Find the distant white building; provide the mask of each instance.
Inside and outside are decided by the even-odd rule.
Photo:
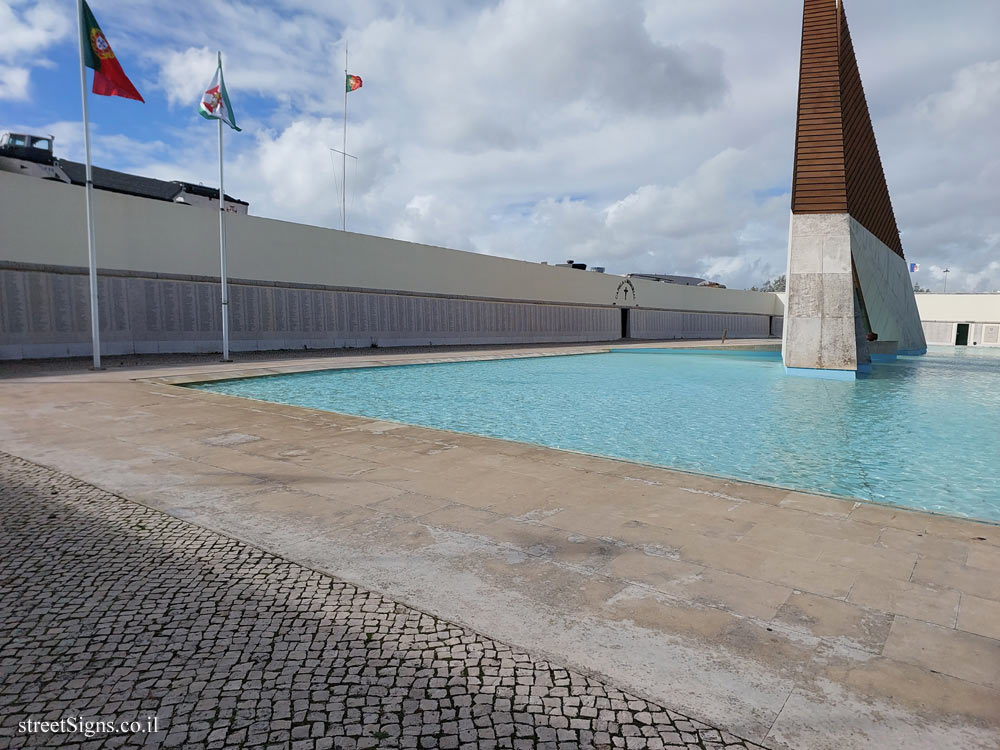
[[[18,174],[83,186],[85,182],[85,164],[54,157],[54,137],[11,133],[0,135],[0,170]],[[103,190],[152,199],[210,208],[214,210],[218,209],[218,189],[181,181],[164,181],[92,166],[92,173],[95,189]],[[225,211],[247,215],[249,206],[247,202],[226,195]]]
[[[1000,346],[1000,293],[955,293],[947,294],[919,293],[915,297],[927,344],[967,346],[982,346],[993,347]]]

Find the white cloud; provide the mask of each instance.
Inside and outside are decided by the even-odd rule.
[[[7,66],[0,65],[0,100],[24,100],[28,98],[28,91],[30,74],[28,69],[19,67]]]
[[[469,214],[470,206],[463,202],[459,202],[433,194],[414,195],[406,205],[399,220],[393,225],[391,234],[400,239],[421,242],[428,236],[441,238],[441,244],[456,247],[471,247],[474,243],[470,234],[474,224],[470,220],[473,216],[481,221],[483,217]]]
[[[1000,59],[963,64],[922,92],[876,126],[906,258],[921,264],[921,270],[914,280],[937,290],[943,288],[943,268],[949,267],[948,290],[988,291],[1000,288],[1000,274],[995,262],[1000,250],[997,207],[1000,203],[1000,154],[996,149],[996,123],[1000,113]]]
[[[784,238],[770,226],[773,219],[787,225],[787,200],[779,197],[757,202],[747,188],[751,156],[745,152],[727,148],[704,161],[693,173],[674,184],[647,184],[605,205],[567,198],[542,200],[525,219],[488,238],[490,251],[535,260],[561,261],[570,258],[620,271],[667,272],[756,280],[752,274],[778,275],[784,266]]]
[[[0,62],[17,63],[17,65],[0,65],[0,100],[26,100],[30,98],[30,70],[32,66],[51,67],[53,63],[39,54],[67,35],[71,25],[66,13],[56,4],[45,0],[35,3],[29,3],[7,0],[0,0]]]
[[[48,47],[68,34],[76,13],[70,15],[56,3],[46,0],[40,2],[30,3],[7,0],[0,0],[0,60],[22,60],[27,56],[35,54]]]
[[[160,67],[158,79],[158,85],[167,95],[168,102],[172,105],[194,105],[199,101],[215,70],[217,59],[217,52],[205,47],[191,47],[180,51],[167,51],[160,55]]]
[[[912,274],[912,278],[923,287],[935,292],[941,292],[945,290],[973,292],[1000,292],[1000,284],[996,283],[1000,276],[1000,261],[993,260],[980,267],[975,267],[968,264],[951,264],[945,265],[933,264],[927,267],[921,266],[919,270]],[[1000,238],[994,237],[990,247],[993,258],[1000,254]]]
[[[952,131],[958,128],[966,128],[970,125],[985,125],[1000,109],[1000,59],[992,61],[984,61],[962,68],[955,73],[950,88],[930,95],[917,105],[917,112],[929,120],[932,126],[939,131]],[[995,128],[998,124],[994,119],[992,123]]]

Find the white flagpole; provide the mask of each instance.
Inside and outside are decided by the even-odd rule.
[[[225,198],[223,180],[223,122],[220,115],[218,124],[219,178],[220,176],[219,199],[220,206],[219,211],[220,251],[222,314],[223,346],[223,354],[222,361],[226,362],[230,361],[229,348],[228,288],[227,283],[226,256],[225,211]],[[221,72],[221,51],[218,51],[218,65]],[[222,80],[220,74],[220,85]]]
[[[86,165],[85,177],[86,181],[86,208],[87,216],[90,305],[93,360],[93,369],[101,370],[98,295],[95,238],[93,208],[93,187],[89,130],[89,117],[83,42],[84,33],[83,24],[83,0],[77,0],[78,34],[82,103]]]
[[[344,81],[344,112],[342,162],[342,230],[346,232],[346,145],[347,123],[347,113],[348,95],[347,86],[348,64],[348,44],[345,39],[345,58]]]

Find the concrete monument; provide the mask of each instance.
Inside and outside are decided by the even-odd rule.
[[[788,373],[848,379],[870,370],[872,357],[925,353],[926,345],[842,2],[838,0],[805,0],[804,10],[787,276],[787,300],[782,347],[783,360]]]

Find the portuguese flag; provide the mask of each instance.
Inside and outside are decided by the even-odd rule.
[[[94,70],[92,91],[97,95],[116,96],[145,102],[122,69],[112,49],[85,0],[82,7],[81,29],[83,34],[82,45],[85,65]]]
[[[346,91],[349,92],[354,91],[361,88],[363,84],[362,77],[348,74],[346,77]]]

